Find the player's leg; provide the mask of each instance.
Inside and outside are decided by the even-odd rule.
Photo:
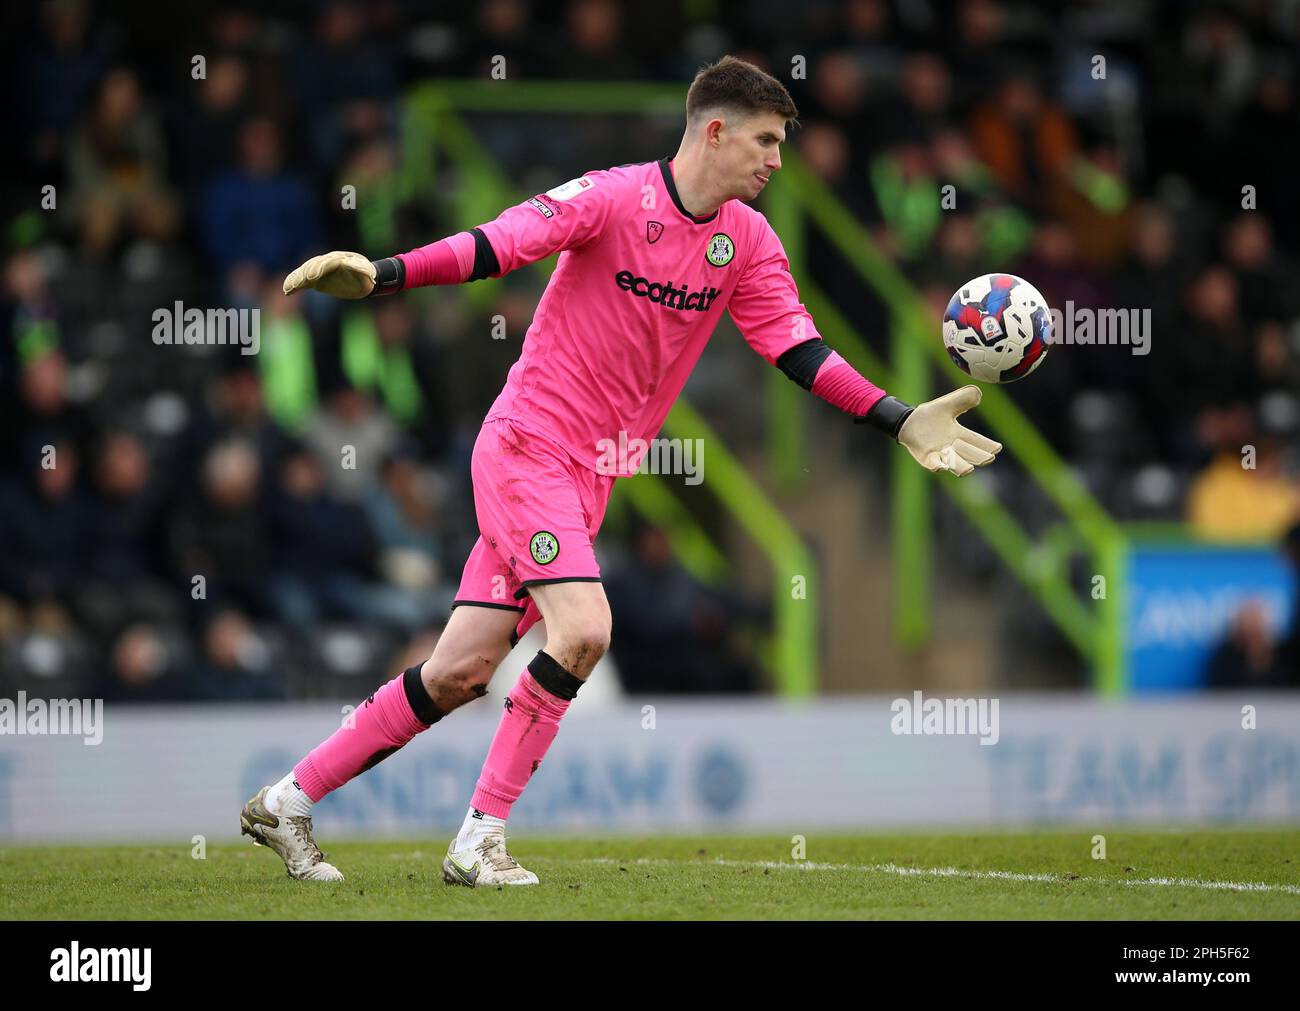
[[[546,628],[547,637],[544,652],[566,672],[579,681],[585,682],[597,663],[608,650],[612,626],[611,612],[602,584],[597,581],[574,581],[529,586],[529,592],[536,602]]]
[[[543,760],[574,697],[608,647],[611,628],[610,610],[601,584],[593,580],[532,585],[529,589],[547,629],[546,646],[532,659],[509,694],[473,796],[469,813],[444,862],[444,877],[449,883],[475,885],[538,883],[535,874],[519,866],[505,847],[505,825],[512,807]]]
[[[584,581],[536,585],[529,588],[547,628],[546,646],[531,660],[507,698],[498,728],[472,799],[472,808],[503,823],[558,733],[560,721],[595,665],[608,648],[611,626],[610,610],[601,583]]]
[[[511,647],[522,609],[479,606],[456,606],[430,658],[384,684],[350,715],[343,725],[307,755],[279,782],[263,789],[246,804],[241,815],[241,831],[276,851],[284,860],[290,877],[312,880],[342,880],[341,872],[325,861],[312,836],[311,811],[314,803],[392,754],[452,710],[484,694],[489,680]]]
[[[516,641],[516,629],[524,612],[524,608],[497,608],[480,603],[458,600],[454,606],[451,617],[430,658],[421,666],[421,679],[426,692],[436,707],[445,714],[484,695],[495,672]]]
[[[453,885],[536,884],[536,876],[518,865],[505,849],[505,826],[511,807],[537,770],[573,697],[607,646],[610,632],[609,608],[602,589],[592,543],[604,513],[613,480],[580,465],[555,443],[502,420],[486,422],[477,440],[472,461],[476,510],[482,536],[497,556],[499,571],[493,580],[512,600],[529,602],[519,632],[539,617],[547,622],[547,648],[538,652],[507,696],[502,717],[463,824],[444,859],[444,879]]]

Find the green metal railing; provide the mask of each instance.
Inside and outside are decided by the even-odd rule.
[[[410,198],[429,198],[448,167],[458,173],[456,224],[461,229],[480,224],[528,196],[513,187],[460,114],[466,112],[577,114],[614,113],[643,115],[658,111],[680,115],[681,88],[649,85],[579,85],[533,82],[523,86],[509,82],[436,81],[417,88],[408,96],[403,123],[404,151],[401,189]],[[798,533],[684,396],[679,398],[662,429],[667,438],[703,439],[708,451],[709,487],[718,501],[767,556],[771,566],[774,637],[768,656],[779,692],[788,696],[810,696],[817,692],[819,676],[817,569],[813,556]],[[617,483],[616,488],[644,517],[665,531],[676,555],[693,575],[705,582],[716,583],[727,573],[727,560],[661,477],[643,474]],[[494,297],[491,280],[467,288],[473,303],[482,307]],[[533,266],[547,276],[553,268],[553,257]],[[796,578],[804,580],[805,594],[793,593]]]

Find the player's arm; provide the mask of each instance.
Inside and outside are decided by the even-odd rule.
[[[980,403],[981,392],[971,384],[914,407],[872,384],[821,339],[806,308],[800,303],[785,253],[773,231],[765,224],[765,232],[729,303],[729,311],[745,338],[754,350],[803,388],[898,440],[928,471],[951,471],[960,477],[994,460],[1002,445],[960,424],[956,417]]]
[[[288,275],[283,286],[286,295],[308,287],[340,298],[359,299],[434,284],[453,284],[500,276],[566,249],[577,247],[599,236],[607,223],[620,178],[610,171],[592,172],[504,210],[495,220],[408,252],[374,261],[357,252],[335,251],[311,258]]]

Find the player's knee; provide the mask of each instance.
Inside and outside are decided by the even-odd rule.
[[[607,624],[595,624],[582,630],[575,640],[575,645],[594,661],[605,654],[609,649],[611,638],[611,627]]]
[[[555,638],[554,642],[548,641],[548,649],[561,665],[579,677],[585,677],[609,648],[611,636],[610,621],[601,621],[598,617],[566,625]]]
[[[475,654],[435,665],[433,660],[426,661],[423,672],[423,681],[434,703],[446,713],[487,694],[488,685],[501,658],[493,658]]]

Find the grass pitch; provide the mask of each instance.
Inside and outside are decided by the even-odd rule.
[[[276,855],[249,842],[208,846],[205,859],[193,859],[189,844],[97,847],[0,847],[0,919],[981,919],[1300,919],[1300,830],[1149,832],[1106,830],[1107,860],[1092,860],[1092,830],[1020,834],[808,836],[804,860],[794,860],[790,836],[557,839],[511,838],[511,852],[542,879],[536,888],[471,890],[442,884],[440,867],[446,841],[325,843],[327,857],[349,877],[344,883],[307,883],[288,880]]]

